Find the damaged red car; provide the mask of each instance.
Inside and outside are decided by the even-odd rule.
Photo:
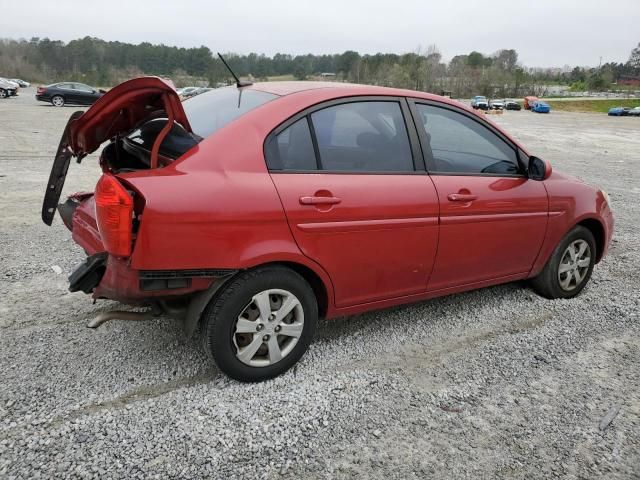
[[[50,226],[57,211],[78,244],[89,258],[70,276],[70,289],[125,303],[152,307],[152,311],[181,319],[187,336],[200,332],[217,366],[232,378],[254,382],[279,375],[299,360],[311,342],[318,318],[333,318],[517,280],[530,279],[534,289],[548,298],[572,298],[586,286],[594,267],[606,254],[613,230],[613,218],[607,194],[572,177],[553,171],[549,162],[536,157],[492,122],[451,99],[414,91],[337,83],[275,82],[216,89],[183,102],[170,84],[154,76],[131,80],[112,89],[85,112],[73,113],[62,136],[43,203],[42,219]],[[92,193],[77,193],[58,204],[71,158],[79,160],[100,148],[101,177]]]

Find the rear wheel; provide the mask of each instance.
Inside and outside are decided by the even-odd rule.
[[[56,95],[52,97],[51,102],[53,106],[57,107],[61,107],[65,105],[65,101],[63,97],[59,95]]]
[[[240,274],[210,303],[203,315],[205,343],[215,362],[222,371],[234,379],[254,382],[272,378],[286,371],[300,359],[307,349],[314,335],[318,314],[318,307],[313,291],[305,279],[295,272],[286,268],[277,266],[261,268]]]
[[[579,294],[586,285],[591,276],[595,262],[596,252],[596,246],[594,236],[586,227],[576,226],[564,238],[556,248],[542,271],[531,283],[536,291],[547,298],[570,298]]]
[[[0,98],[6,98],[8,95],[7,91],[3,89],[0,89]]]

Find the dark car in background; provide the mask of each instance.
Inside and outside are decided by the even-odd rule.
[[[522,107],[519,103],[513,100],[505,100],[504,103],[504,108],[507,110],[511,110],[520,111]]]
[[[83,105],[91,105],[102,96],[106,92],[81,83],[73,82],[62,82],[38,87],[35,97],[39,101],[48,102],[57,107],[61,107],[66,104]]]

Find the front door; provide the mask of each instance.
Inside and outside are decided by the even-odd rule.
[[[81,105],[90,105],[94,102],[96,97],[94,89],[84,84],[74,83],[74,97],[76,102]]]
[[[328,273],[333,283],[337,308],[424,292],[433,266],[438,238],[438,198],[433,184],[428,176],[416,170],[416,146],[410,142],[405,122],[408,110],[401,100],[384,98],[367,101],[346,100],[341,103],[318,108],[287,126],[267,141],[267,159],[273,179],[283,204],[293,236],[303,253],[321,265]]]
[[[439,196],[440,206],[440,237],[437,257],[429,285],[431,291],[491,280],[503,279],[528,272],[537,256],[545,236],[548,213],[548,200],[546,190],[542,182],[527,179],[518,160],[517,149],[511,142],[473,114],[443,106],[415,103],[413,109],[429,171]]]

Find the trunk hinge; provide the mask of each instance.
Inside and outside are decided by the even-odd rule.
[[[174,123],[174,114],[173,109],[169,100],[169,95],[165,93],[162,97],[163,104],[168,117],[167,123],[160,132],[155,140],[151,151],[150,168],[153,169],[157,168],[158,164],[158,159],[159,149],[162,142],[172,128]]]

